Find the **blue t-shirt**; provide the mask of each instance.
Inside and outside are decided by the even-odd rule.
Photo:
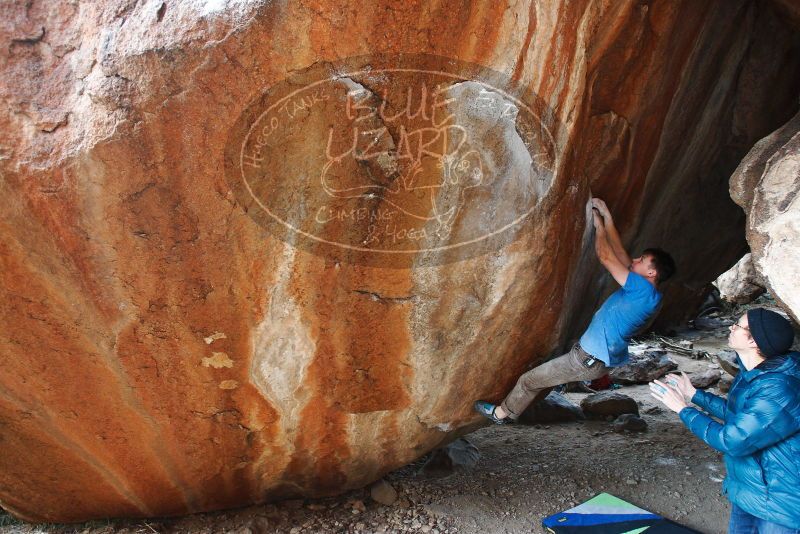
[[[629,272],[624,286],[613,293],[603,304],[595,314],[588,328],[579,340],[580,346],[588,353],[601,360],[608,366],[623,365],[628,358],[628,341],[639,329],[643,327],[657,310],[662,298],[661,293],[643,277],[633,272]]]

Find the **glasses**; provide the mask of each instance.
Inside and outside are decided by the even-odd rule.
[[[734,329],[739,328],[747,331],[751,330],[749,328],[741,325],[737,323],[733,323],[730,328],[732,329],[730,330],[736,330]]]

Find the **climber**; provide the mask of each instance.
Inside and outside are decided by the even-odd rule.
[[[668,376],[664,381],[656,380],[650,384],[651,394],[676,413],[692,433],[716,450],[723,453],[727,475],[723,484],[723,493],[732,503],[728,533],[800,534],[800,430],[800,353],[791,351],[795,333],[790,322],[780,314],[764,308],[752,308],[729,327],[728,346],[737,352],[740,368],[726,399],[694,387],[686,374]]]
[[[675,263],[669,254],[658,248],[645,249],[638,258],[631,259],[623,246],[610,212],[604,201],[594,197],[591,201],[593,222],[595,230],[595,251],[599,260],[621,287],[608,298],[595,314],[588,328],[571,350],[523,374],[501,405],[496,405],[480,400],[473,404],[477,412],[497,424],[514,422],[541,390],[574,381],[592,380],[604,376],[610,367],[622,365],[628,358],[628,340],[640,329],[648,324],[659,308],[662,296],[659,287],[675,273]]]

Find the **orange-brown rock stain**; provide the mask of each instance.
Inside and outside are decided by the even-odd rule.
[[[1,472],[10,474],[29,461],[19,458],[29,453],[34,442],[65,461],[52,461],[48,453],[46,462],[32,466],[26,477],[40,492],[53,486],[48,495],[58,495],[54,482],[60,478],[75,481],[85,497],[69,512],[77,519],[100,512],[102,503],[113,509],[132,515],[149,515],[160,510],[159,503],[167,502],[171,513],[183,512],[183,497],[157,460],[151,456],[147,441],[157,439],[148,423],[143,420],[128,400],[131,384],[119,372],[92,332],[80,322],[86,319],[75,315],[72,306],[40,273],[24,262],[25,254],[14,240],[0,242],[0,283],[4,289],[0,307],[0,346],[7,357],[0,380],[0,397],[14,408],[9,414],[7,403],[0,412],[0,418],[13,421],[19,418],[10,413],[24,413],[13,439],[0,439],[0,460],[11,463]],[[142,470],[135,474],[126,470],[129,465],[138,465]],[[8,227],[0,224],[0,234],[12,235]],[[84,465],[76,477],[72,465]],[[0,500],[13,502],[16,497],[3,495]],[[21,448],[17,440],[28,441],[29,445]],[[41,518],[46,518],[46,506],[42,507]],[[46,359],[36,357],[47,353]]]
[[[291,15],[310,19],[308,38],[313,48],[320,56],[330,60],[371,53],[427,52],[444,56],[452,56],[454,50],[459,50],[458,56],[467,61],[489,64],[502,38],[503,25],[499,23],[508,7],[501,2],[463,2],[456,0],[437,2],[418,0],[398,3],[390,0],[382,0],[370,4],[370,9],[364,9],[362,4],[351,0],[331,10],[330,2],[323,0],[303,0]],[[437,20],[447,20],[447,31],[437,31]]]
[[[16,207],[16,216],[24,216],[35,222],[35,233],[21,237],[33,249],[41,249],[46,242],[52,250],[57,250],[59,261],[70,273],[73,278],[72,282],[84,295],[88,296],[95,312],[106,320],[112,320],[118,317],[118,312],[105,286],[107,274],[97,259],[98,252],[92,239],[92,220],[85,220],[85,207],[78,191],[80,178],[76,166],[70,163],[66,163],[47,171],[30,171],[23,174],[8,172],[3,174],[3,190],[7,196],[4,201]]]
[[[456,362],[432,397],[440,422],[460,424],[470,418],[468,393],[503,396],[527,362],[537,363],[592,311],[600,269],[583,237],[583,204],[591,192],[607,199],[628,238],[643,218],[654,217],[650,232],[640,238],[664,238],[688,258],[681,289],[687,298],[712,270],[731,261],[740,249],[689,243],[684,237],[741,221],[723,210],[691,210],[706,198],[686,187],[707,188],[723,200],[726,190],[704,176],[712,168],[718,183],[744,146],[770,131],[777,116],[796,109],[796,62],[769,58],[796,56],[768,4],[713,2],[465,2],[460,0],[349,2],[307,1],[264,3],[250,20],[185,16],[155,21],[134,15],[120,28],[118,12],[102,1],[89,12],[37,2],[12,10],[13,23],[2,30],[10,45],[3,59],[0,160],[0,348],[5,360],[0,373],[0,500],[12,512],[34,520],[68,521],[95,517],[175,514],[303,493],[335,492],[364,473],[376,473],[421,453],[447,434],[415,420],[407,387],[413,377],[442,369],[427,353],[409,368],[410,333],[415,301],[408,271],[365,270],[297,252],[298,263],[287,267],[274,258],[284,247],[259,229],[228,196],[220,161],[227,129],[250,100],[270,85],[310,65],[360,54],[429,52],[512,72],[516,80],[539,80],[536,91],[567,125],[566,160],[532,227],[507,249],[525,256],[497,310],[482,317],[480,296],[461,293],[460,281],[446,273],[434,281],[444,294],[429,326],[444,339],[441,356]],[[284,269],[293,269],[293,292],[317,349],[297,399],[300,423],[297,441],[282,426],[281,414],[248,382],[253,329],[264,322],[265,304]],[[485,341],[465,348],[454,341],[460,325],[445,311],[475,296],[473,323]],[[515,27],[507,10],[531,9],[527,27]],[[216,351],[233,363],[219,368],[201,365]],[[353,458],[369,446],[384,458],[358,463]],[[477,269],[477,294],[494,273]],[[477,372],[488,364],[501,371],[491,377]],[[679,222],[669,219],[678,204],[686,213]],[[220,331],[227,335],[208,344],[203,338]],[[653,165],[666,158],[677,162],[674,167]],[[543,45],[538,30],[554,37]],[[47,24],[46,40],[34,37]],[[104,60],[92,64],[102,45]],[[102,39],[113,25],[115,38]],[[370,436],[349,435],[350,427]]]
[[[276,268],[258,258],[264,244],[260,229],[251,227],[246,217],[230,218],[232,207],[215,193],[195,187],[192,174],[175,176],[157,165],[148,169],[128,169],[127,179],[139,184],[107,204],[108,218],[122,222],[112,237],[117,276],[125,290],[124,300],[131,303],[130,319],[115,338],[114,356],[131,380],[135,398],[157,438],[141,449],[149,450],[168,475],[172,487],[183,493],[184,509],[158,507],[154,513],[169,514],[238,505],[261,500],[262,477],[275,477],[271,464],[260,464],[256,473],[251,464],[267,450],[280,457],[280,446],[275,442],[279,418],[274,408],[250,384],[251,333],[261,318]],[[159,139],[170,139],[161,146],[165,160],[183,150],[166,132],[175,127],[168,119],[162,124],[140,131],[138,142],[105,151],[106,160],[137,159],[135,154]],[[203,366],[203,359],[222,353],[229,367]],[[109,165],[107,180],[112,183],[119,169]],[[217,331],[225,336],[208,342],[204,339]],[[148,258],[147,270],[141,270],[141,257]]]
[[[103,453],[102,449],[79,450],[34,407],[27,403],[21,404],[9,399],[7,393],[8,384],[4,381],[0,386],[5,391],[0,397],[0,482],[0,500],[5,510],[31,522],[63,522],[80,521],[88,517],[105,517],[112,514],[120,516],[140,516],[149,513],[122,491],[117,484],[105,477],[98,468],[97,462],[103,460],[102,455],[91,459],[89,455]],[[159,484],[151,488],[152,495],[139,494],[145,501],[152,504],[159,498],[181,500],[167,487]],[[37,503],[34,509],[30,503]],[[163,490],[167,493],[156,495]]]
[[[538,22],[536,14],[536,3],[531,2],[528,11],[528,16],[527,27],[525,37],[522,43],[511,78],[513,82],[518,82],[525,72],[525,62],[530,49],[531,42],[538,25]]]

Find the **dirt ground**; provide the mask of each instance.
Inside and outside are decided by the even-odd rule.
[[[166,520],[97,521],[80,525],[29,525],[0,514],[0,533],[50,533],[83,532],[87,534],[123,533],[211,533],[234,532],[239,534],[321,532],[398,532],[461,533],[465,534],[543,532],[541,518],[576,505],[599,493],[608,492],[685,525],[709,534],[726,532],[730,504],[720,493],[724,471],[721,456],[686,431],[676,414],[662,407],[650,396],[646,385],[635,385],[617,390],[636,399],[649,430],[642,433],[614,433],[608,421],[590,421],[532,426],[512,425],[484,427],[466,437],[480,450],[481,457],[476,467],[437,479],[422,478],[418,473],[424,458],[385,477],[401,496],[393,505],[383,506],[370,499],[367,489],[324,500],[293,501]],[[715,331],[684,330],[674,338],[692,340],[695,348],[715,353],[725,348],[727,317]],[[715,365],[711,360],[697,360],[671,354],[681,369],[693,374]],[[567,397],[577,405],[586,393],[566,393]]]

